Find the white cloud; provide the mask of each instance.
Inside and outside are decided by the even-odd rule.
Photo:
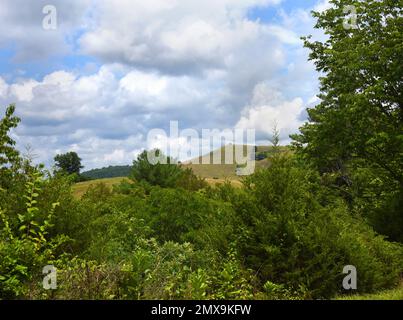
[[[332,6],[332,5],[329,0],[321,0],[315,5],[314,10],[314,11],[323,12],[331,8]]]
[[[290,30],[278,25],[271,25],[267,27],[267,33],[274,35],[279,39],[280,39],[282,43],[295,45],[301,43],[301,41],[297,34],[291,30]]]
[[[17,100],[18,101],[24,101],[28,102],[32,100],[33,98],[33,88],[38,84],[35,80],[29,79],[19,83],[13,84],[10,87],[10,92]]]
[[[255,129],[258,135],[263,136],[270,137],[274,127],[276,125],[282,139],[282,142],[288,141],[289,134],[298,132],[299,127],[304,123],[300,118],[301,113],[304,111],[304,104],[302,98],[296,98],[290,101],[286,101],[279,92],[272,89],[265,83],[260,83],[255,88],[253,98],[250,105],[245,108],[242,116],[236,125],[236,128],[243,129]]]
[[[4,97],[8,94],[8,90],[9,86],[8,85],[2,77],[0,77],[0,98],[3,97]]]
[[[0,19],[2,27],[0,29],[0,47],[10,45],[17,50],[15,60],[23,62],[38,60],[43,60],[57,54],[64,54],[69,52],[73,49],[67,41],[73,36],[76,31],[86,27],[84,20],[87,10],[90,8],[91,0],[54,0],[50,3],[57,8],[57,30],[44,30],[42,23],[45,16],[42,11],[45,6],[49,4],[49,0],[37,0],[33,1],[19,0],[2,0],[0,8]]]
[[[162,76],[155,73],[133,70],[118,78],[115,66],[103,66],[97,73],[87,76],[81,76],[67,71],[58,71],[45,76],[42,80],[22,79],[16,83],[8,84],[1,78],[0,85],[0,104],[5,105],[11,102],[17,102],[17,113],[23,120],[16,132],[20,148],[29,143],[40,156],[39,161],[50,163],[57,150],[65,152],[72,149],[80,153],[87,168],[108,163],[130,163],[134,152],[146,146],[145,137],[149,129],[169,125],[169,120],[179,120],[182,124],[203,123],[208,126],[210,116],[214,121],[216,112],[220,113],[219,108],[226,96],[221,93],[221,75],[214,73],[207,75],[208,81],[186,76]]]
[[[125,154],[125,150],[121,149],[115,149],[112,153],[104,155],[104,158],[105,162],[110,163],[116,164],[117,163],[123,163],[126,159]]]
[[[30,75],[7,82],[0,76],[0,105],[15,102],[22,122],[16,132],[19,145],[31,144],[42,161],[50,164],[55,153],[75,150],[80,154],[87,169],[111,164],[128,163],[145,147],[145,136],[151,128],[166,128],[171,120],[178,120],[181,128],[255,128],[262,134],[270,134],[273,120],[277,121],[284,137],[298,129],[303,108],[302,99],[307,100],[314,95],[317,87],[313,64],[306,62],[307,51],[302,49],[299,36],[312,33],[313,20],[304,9],[281,14],[281,21],[266,23],[248,20],[247,13],[252,7],[278,5],[280,0],[152,0],[99,0],[90,5],[90,0],[65,2],[58,0],[54,1],[59,13],[60,28],[54,34],[41,29],[41,7],[46,1],[39,0],[34,2],[4,0],[5,5],[0,8],[0,15],[9,27],[0,31],[0,46],[10,41],[17,45],[17,60],[41,58],[50,63],[49,55],[77,47],[84,54],[99,59],[104,65],[92,72],[62,68],[39,79]],[[74,38],[75,33],[80,34],[79,40]],[[18,6],[25,7],[18,12]]]
[[[257,41],[262,45],[268,43],[260,48],[267,51],[273,43],[273,36],[287,43],[295,43],[295,38],[292,32],[285,30],[278,26],[272,26],[268,27],[246,19],[247,10],[252,7],[260,5],[276,5],[281,1],[267,0],[209,0],[201,2],[194,0],[181,1],[171,0],[136,1],[120,0],[100,0],[97,6],[97,23],[81,37],[80,42],[84,53],[100,57],[108,62],[121,62],[137,67],[150,68],[169,73],[184,73],[192,69],[196,71],[213,68],[226,68],[229,61],[246,47]]]

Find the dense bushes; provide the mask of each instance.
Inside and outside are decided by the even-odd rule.
[[[358,270],[358,292],[372,292],[397,285],[403,269],[403,245],[387,241],[373,231],[361,213],[365,205],[357,200],[349,201],[328,185],[326,176],[321,176],[293,155],[274,154],[270,158],[270,166],[245,179],[243,188],[233,188],[229,182],[215,187],[207,186],[190,172],[179,168],[176,183],[169,187],[153,184],[146,179],[134,182],[124,182],[112,190],[102,183],[91,187],[81,199],[76,199],[71,195],[72,178],[58,173],[50,173],[18,157],[4,157],[9,163],[1,168],[10,181],[3,179],[0,191],[0,299],[26,298],[33,299],[299,299],[328,298],[347,293],[342,289],[343,269],[344,265],[354,265]],[[53,264],[57,269],[57,289],[48,291],[42,288],[42,267]],[[7,154],[14,155],[11,140],[7,140],[11,148],[5,149]],[[396,202],[390,201],[391,208],[398,208],[398,196]],[[179,187],[182,176],[186,182]],[[394,228],[400,232],[398,223]]]
[[[4,235],[5,223],[0,248],[2,259],[0,280],[2,297],[113,299],[190,299],[313,298],[330,298],[342,292],[343,267],[350,264],[356,266],[359,276],[358,291],[371,292],[396,285],[403,265],[402,247],[388,242],[373,232],[359,216],[353,216],[344,202],[330,197],[324,206],[327,190],[321,187],[319,177],[313,172],[301,166],[289,157],[272,158],[270,167],[248,178],[243,189],[235,189],[228,184],[195,192],[168,188],[150,187],[147,191],[140,185],[129,194],[113,192],[101,184],[88,190],[81,200],[76,200],[57,188],[58,183],[65,190],[70,183],[63,177],[48,177],[38,194],[38,205],[47,209],[46,203],[59,200],[61,205],[54,207],[53,225],[50,231],[51,239],[62,239],[61,243],[39,251],[35,249],[35,241],[27,242],[23,238],[10,242]],[[41,289],[41,267],[51,263],[58,267],[58,289],[51,293]]]
[[[344,202],[326,195],[327,190],[320,187],[318,175],[306,168],[298,165],[292,158],[279,156],[271,159],[271,167],[248,178],[246,182],[246,193],[241,200],[228,197],[228,189],[223,198],[233,203],[235,210],[244,221],[242,233],[245,238],[239,242],[239,254],[245,258],[245,266],[256,271],[262,285],[268,281],[286,286],[289,290],[298,292],[309,298],[330,297],[343,290],[341,284],[344,276],[341,271],[345,265],[355,265],[359,274],[359,291],[373,291],[383,287],[393,286],[397,284],[403,264],[402,248],[398,245],[386,242],[372,231],[359,216],[353,216]]]

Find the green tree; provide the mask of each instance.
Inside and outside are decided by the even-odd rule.
[[[208,185],[204,178],[202,178],[194,174],[193,170],[190,168],[183,169],[182,167],[182,173],[179,179],[177,180],[176,187],[191,191],[197,191],[207,187]]]
[[[316,28],[323,29],[327,36],[326,41],[314,41],[309,37],[304,38],[305,46],[310,49],[310,60],[314,61],[317,70],[323,75],[320,79],[320,103],[308,111],[310,121],[301,128],[301,134],[293,136],[294,144],[301,155],[308,159],[323,174],[330,178],[335,187],[344,189],[344,194],[352,202],[357,195],[369,204],[364,211],[370,211],[372,207],[380,208],[390,201],[391,194],[398,199],[403,189],[403,117],[402,102],[403,20],[401,12],[402,2],[390,0],[354,0],[332,0],[333,7],[325,11],[312,13],[317,19]],[[354,28],[346,28],[344,21],[349,18],[345,9],[350,5],[354,6],[357,14]],[[388,223],[394,223],[398,211],[390,215]],[[364,201],[359,204],[365,207]],[[403,235],[403,224],[401,228]]]
[[[273,150],[277,152],[280,142],[280,132],[278,129],[278,125],[276,121],[275,121],[273,125],[272,134],[270,141],[273,146]]]
[[[317,165],[321,171],[342,170],[348,161],[355,160],[357,164],[369,166],[384,171],[388,177],[402,185],[403,181],[403,137],[402,82],[403,40],[401,8],[396,1],[380,1],[370,0],[360,1],[332,0],[334,7],[321,13],[313,12],[318,21],[315,28],[322,28],[329,37],[325,42],[310,41],[310,37],[305,38],[305,46],[311,50],[310,59],[315,62],[317,70],[325,74],[321,79],[321,103],[312,109],[308,109],[310,122],[301,128],[302,134],[294,137],[296,143]],[[344,29],[343,22],[347,15],[343,11],[346,5],[355,5],[357,12],[357,29]]]
[[[154,150],[149,152],[145,151],[141,153],[133,163],[132,174],[131,172],[130,178],[135,181],[145,181],[151,185],[165,187],[175,187],[179,178],[180,178],[182,174],[182,170],[178,165],[174,163],[174,160],[170,157],[163,155],[160,150]],[[157,158],[167,160],[165,161],[149,161],[151,154]]]
[[[56,155],[54,159],[57,167],[61,170],[69,174],[75,174],[79,175],[80,173],[80,169],[84,167],[81,164],[81,159],[76,152],[69,152],[65,154],[60,154]]]
[[[0,121],[0,188],[4,188],[7,187],[10,181],[10,176],[12,173],[11,167],[20,164],[20,157],[19,153],[15,148],[15,141],[10,137],[9,132],[11,129],[16,127],[20,121],[19,117],[14,116],[15,109],[15,105],[9,105],[6,110],[5,115]]]

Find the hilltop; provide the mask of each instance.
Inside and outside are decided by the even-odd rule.
[[[239,179],[236,173],[237,164],[225,164],[225,147],[222,147],[202,156],[197,159],[193,159],[182,163],[183,166],[191,168],[195,174],[203,178],[212,179]],[[132,166],[130,165],[120,165],[118,166],[110,166],[86,171],[82,173],[83,176],[90,179],[103,179],[108,178],[129,177]],[[262,168],[267,167],[269,163],[267,158],[274,152],[272,146],[256,146],[256,168]],[[217,164],[212,164],[214,159],[219,153],[221,154],[221,163]],[[279,152],[290,152],[289,147],[278,147]],[[201,164],[207,160],[210,164]],[[200,164],[195,164],[198,159]]]
[[[236,171],[238,164],[225,164],[225,147],[221,147],[201,157],[185,162],[183,165],[192,169],[195,174],[203,178],[216,179],[240,179],[240,176],[237,176]],[[291,152],[289,146],[283,146],[277,147],[277,151],[271,146],[257,146],[255,152],[255,165],[256,169],[268,167],[270,163],[268,159],[274,152]],[[213,164],[213,158],[221,155],[221,163],[217,164]],[[205,160],[212,164],[202,164]],[[243,150],[246,154],[246,149]],[[193,164],[198,163],[200,164]]]

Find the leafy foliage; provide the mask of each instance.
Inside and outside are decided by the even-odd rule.
[[[50,264],[55,257],[53,252],[68,238],[61,236],[50,239],[48,237],[49,229],[53,226],[52,221],[55,209],[60,203],[53,203],[50,210],[46,214],[37,207],[38,201],[37,200],[43,182],[41,173],[37,171],[32,175],[31,180],[26,183],[24,198],[26,199],[24,212],[18,213],[18,219],[15,221],[0,208],[0,220],[2,228],[0,231],[0,255],[3,259],[0,263],[0,296],[5,297],[16,297],[25,296],[29,293],[28,288],[29,281],[34,281],[35,275],[39,274],[39,270],[44,266]]]
[[[174,187],[181,174],[181,171],[178,165],[174,163],[174,160],[170,157],[166,156],[159,150],[154,150],[149,152],[145,151],[141,153],[133,163],[132,173],[130,177],[133,181],[139,182],[144,181],[154,186],[167,187]],[[151,158],[154,157],[156,161],[150,161],[149,158]]]
[[[81,157],[80,159],[76,152],[68,152],[68,153],[56,155],[54,159],[56,164],[56,167],[68,174],[74,174],[79,175],[80,171],[83,167],[81,164]]]
[[[128,177],[130,174],[132,169],[131,166],[127,165],[125,166],[110,166],[103,168],[99,169],[95,169],[84,172],[82,172],[82,176],[83,176],[90,179],[101,179],[105,178],[124,177]]]
[[[401,247],[386,243],[369,228],[361,218],[351,216],[346,206],[339,199],[333,200],[319,184],[319,176],[309,169],[300,166],[287,157],[274,158],[271,168],[258,173],[248,179],[247,184],[249,195],[248,199],[253,203],[258,203],[259,208],[252,209],[249,216],[244,215],[245,223],[249,229],[241,247],[241,252],[247,259],[248,265],[258,271],[263,282],[286,283],[289,289],[299,291],[312,298],[329,297],[342,291],[341,283],[343,276],[340,272],[345,265],[352,264],[356,267],[360,275],[360,290],[369,291],[377,290],[381,286],[396,286],[403,261]],[[397,257],[394,263],[390,263],[392,256]]]
[[[6,110],[5,115],[0,121],[0,188],[9,188],[11,179],[13,172],[12,167],[17,168],[20,164],[20,160],[19,153],[14,147],[16,142],[10,137],[9,132],[11,129],[16,127],[20,121],[19,117],[14,116],[15,109],[15,105],[10,105]]]
[[[325,41],[312,41],[310,37],[304,38],[306,47],[311,51],[310,58],[315,64],[318,71],[322,73],[320,103],[312,109],[308,109],[309,122],[301,128],[301,135],[294,135],[294,143],[300,155],[314,165],[333,187],[356,208],[360,208],[363,214],[376,229],[396,241],[403,241],[402,210],[389,203],[399,203],[403,188],[403,144],[402,79],[403,41],[401,5],[394,1],[378,1],[374,0],[362,1],[334,0],[332,9],[313,13],[317,20],[316,28],[322,28],[328,36]],[[342,10],[348,5],[355,5],[357,12],[357,27],[348,29],[342,26],[346,15]],[[397,225],[400,231],[387,229],[386,225]]]
[[[166,156],[159,150],[154,150],[149,152],[145,151],[139,155],[133,163],[132,171],[130,178],[135,182],[146,183],[152,186],[159,186],[165,188],[173,188],[177,187],[192,191],[196,191],[207,186],[207,184],[203,179],[196,176],[190,168],[184,168],[175,163],[174,159]],[[154,157],[155,161],[150,161]],[[123,183],[127,186],[127,183]]]

